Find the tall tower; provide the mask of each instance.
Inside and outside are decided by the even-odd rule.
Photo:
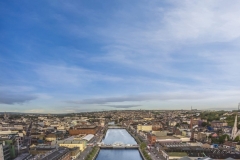
[[[238,131],[237,124],[238,123],[237,120],[237,113],[236,115],[234,125],[232,129],[231,139],[234,139],[235,138]]]
[[[8,120],[9,117],[7,113],[5,111],[4,115],[4,119],[7,120]]]

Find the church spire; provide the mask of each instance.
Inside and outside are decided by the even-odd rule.
[[[231,138],[233,139],[238,135],[236,135],[238,131],[237,124],[238,123],[237,118],[238,115],[236,114],[234,125],[232,129],[232,133]]]
[[[4,119],[7,120],[8,120],[8,116],[6,112],[4,114]]]

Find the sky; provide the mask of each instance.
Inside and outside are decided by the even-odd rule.
[[[5,112],[48,113],[73,113],[89,111],[140,109],[188,109],[192,108],[197,109],[236,109],[240,100],[240,1],[236,0],[229,1],[223,0],[183,0],[179,1],[169,0],[103,0],[75,0],[69,1],[59,0],[43,1],[12,0],[0,2],[0,111]]]

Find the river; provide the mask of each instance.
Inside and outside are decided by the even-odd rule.
[[[142,158],[138,150],[136,149],[101,149],[96,159],[97,160],[142,160]],[[105,137],[102,142],[105,144],[123,143],[124,144],[137,144],[133,137],[124,129],[108,129],[107,133],[106,133]]]

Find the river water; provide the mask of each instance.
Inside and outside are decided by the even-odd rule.
[[[138,150],[136,149],[101,149],[96,159],[97,160],[142,160],[142,158]],[[108,130],[103,141],[101,141],[105,144],[123,143],[124,144],[137,144],[133,137],[124,129],[108,129]]]

